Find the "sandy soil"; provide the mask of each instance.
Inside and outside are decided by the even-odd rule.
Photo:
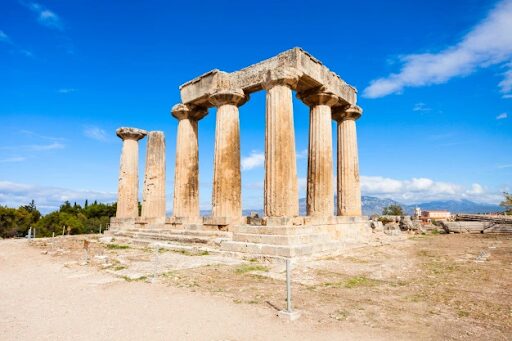
[[[65,263],[72,257],[68,254],[61,257],[42,255],[40,250],[29,246],[27,240],[2,240],[0,244],[0,340],[168,340],[172,339],[203,340],[275,340],[308,339],[338,340],[349,339],[394,339],[395,335],[370,328],[356,328],[347,330],[338,328],[320,328],[305,321],[286,322],[276,317],[273,309],[263,306],[239,304],[223,297],[216,297],[160,283],[132,282],[99,272],[94,267]]]
[[[90,236],[89,252],[85,254],[83,236],[58,238],[54,241],[40,239],[29,244],[26,240],[0,242],[0,339],[161,339],[225,340],[332,339],[508,340],[512,339],[512,235],[419,235],[406,240],[378,247],[367,247],[350,250],[341,256],[301,262],[294,265],[293,278],[294,307],[302,311],[301,320],[288,323],[276,317],[276,312],[285,307],[284,266],[255,258],[246,261],[214,255],[166,252],[115,244],[108,247],[95,241],[97,237]]]

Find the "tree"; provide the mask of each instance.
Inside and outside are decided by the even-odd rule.
[[[505,198],[499,205],[505,208],[505,213],[508,215],[512,215],[512,194],[508,193],[509,192],[505,192],[503,193]]]
[[[384,208],[382,214],[385,215],[400,216],[404,216],[405,214],[404,210],[400,205],[396,204],[392,204]]]

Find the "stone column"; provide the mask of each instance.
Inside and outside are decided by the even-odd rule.
[[[117,136],[123,140],[123,144],[120,162],[120,169],[116,218],[138,218],[138,141],[148,134],[145,130],[133,128],[127,128],[123,127],[118,129],[116,132]]]
[[[299,94],[299,98],[310,107],[309,147],[308,152],[307,202],[307,216],[332,216],[334,213],[333,169],[332,154],[332,148],[331,107],[338,102],[338,98],[331,93],[325,92],[319,90],[303,94]]]
[[[198,139],[198,120],[207,115],[207,109],[181,104],[177,104],[172,109],[172,115],[179,120],[177,131],[176,156],[174,187],[173,214],[176,217],[200,217],[199,202],[199,162]]]
[[[266,118],[265,141],[265,171],[264,194],[264,216],[299,216],[298,193],[298,186],[296,166],[296,155],[293,116],[292,89],[297,85],[298,76],[291,73],[282,73],[270,72],[267,81],[264,85],[266,91]]]
[[[212,216],[217,217],[241,217],[242,212],[241,197],[240,149],[239,114],[238,106],[242,105],[248,99],[242,90],[233,90],[231,91],[222,91],[211,95],[210,100],[211,104],[217,107],[216,120],[215,146],[214,151],[214,168],[212,202]]]
[[[160,219],[162,223],[164,222],[166,213],[165,178],[166,173],[165,168],[165,140],[164,133],[160,131],[151,131],[148,135],[145,171],[141,217],[146,218],[155,218]]]
[[[336,110],[333,114],[333,119],[337,121],[337,214],[343,216],[362,216],[360,183],[359,170],[356,125],[355,121],[361,116],[362,112],[361,108],[357,106],[351,106],[347,109]]]

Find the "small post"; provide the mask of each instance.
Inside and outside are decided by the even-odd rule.
[[[100,224],[99,229],[99,234],[103,233],[102,232],[102,224]]]
[[[65,232],[65,225],[63,225],[62,232],[62,236],[64,236]]]
[[[36,228],[33,228],[33,238],[36,238]]]
[[[30,239],[31,239],[32,231],[32,227],[30,227],[28,231],[27,238]]]
[[[287,309],[278,312],[278,316],[284,318],[285,318],[291,321],[297,320],[300,316],[302,314],[298,311],[293,311],[292,305],[292,301],[291,278],[291,260],[290,258],[286,258],[286,283],[287,305]]]

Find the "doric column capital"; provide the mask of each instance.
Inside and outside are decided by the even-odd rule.
[[[209,96],[209,101],[213,106],[218,107],[223,105],[228,104],[239,106],[243,105],[250,97],[244,93],[242,89],[231,89],[229,90],[220,90]]]
[[[304,73],[294,68],[278,68],[280,69],[269,70],[262,85],[265,90],[269,90],[271,88],[277,85],[286,85],[292,89],[296,88],[300,78]]]
[[[201,120],[208,112],[208,108],[201,107],[194,105],[188,105],[180,103],[173,106],[171,110],[171,115],[179,120],[186,119]]]
[[[296,94],[298,95],[296,96],[307,105],[311,107],[319,105],[326,105],[330,107],[334,106],[335,104],[339,103],[339,97],[330,92],[326,91],[322,88],[318,88],[320,89],[315,89]]]
[[[139,129],[137,128],[121,127],[116,130],[116,135],[122,139],[123,140],[133,140],[137,141],[145,137],[148,133],[146,130]]]
[[[340,121],[349,120],[356,120],[360,118],[362,114],[362,108],[356,105],[352,105],[350,106],[333,108],[332,112],[332,116],[333,120],[340,122]]]

